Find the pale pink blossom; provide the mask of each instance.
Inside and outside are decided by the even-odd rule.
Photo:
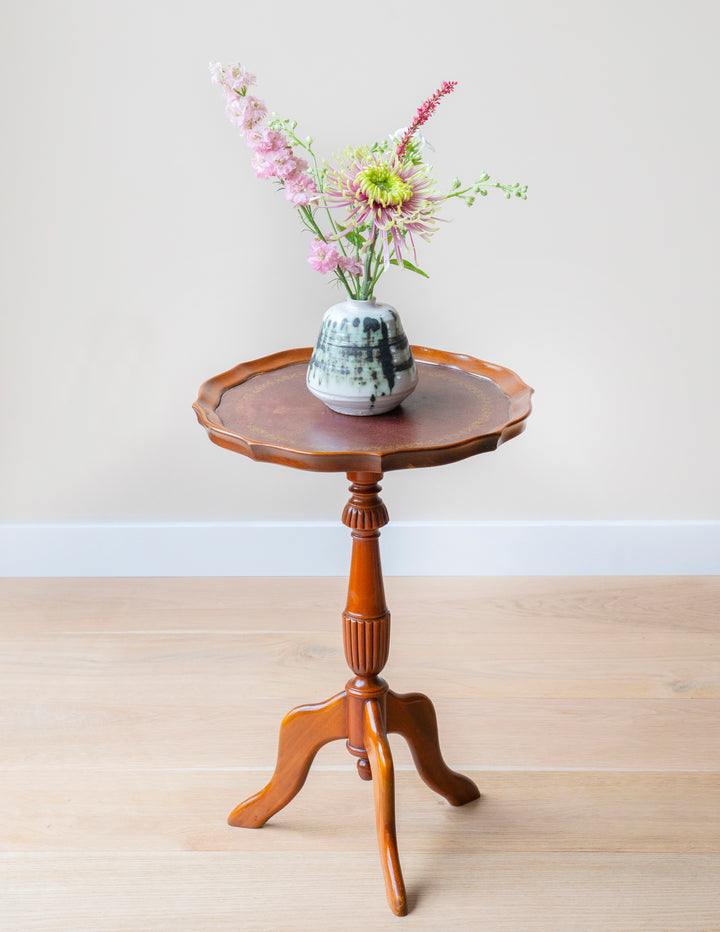
[[[239,63],[234,63],[226,67],[225,72],[226,84],[234,90],[239,91],[244,87],[253,86],[256,82],[256,76],[248,71]]]
[[[232,91],[239,92],[244,88],[254,85],[256,80],[255,76],[249,72],[239,63],[223,66],[220,62],[211,63],[209,67],[212,81],[217,84],[225,88],[226,92]]]
[[[319,194],[316,182],[309,174],[301,173],[296,176],[289,179],[285,182],[284,189],[286,198],[296,206],[307,206],[318,198]]]
[[[291,148],[279,153],[273,153],[272,157],[275,163],[277,177],[283,180],[289,180],[304,173],[308,167],[308,163],[303,159],[296,156]]]
[[[247,98],[233,93],[227,97],[225,111],[228,118],[232,124],[242,132],[247,104]]]
[[[257,152],[252,164],[257,176],[263,178],[276,177],[284,181],[299,176],[307,167],[307,162],[297,157],[289,146],[285,145],[279,150],[265,152],[261,151]]]
[[[363,270],[362,262],[351,256],[341,256],[338,261],[338,266],[342,271],[352,275],[360,275]]]
[[[260,100],[249,95],[241,96],[233,91],[228,94],[226,101],[226,113],[232,124],[238,129],[241,134],[251,129],[264,118],[267,112],[265,104]]]
[[[283,133],[267,126],[254,125],[246,136],[246,141],[249,147],[258,154],[263,154],[280,151],[289,146],[287,138]]]
[[[212,82],[220,85],[224,83],[223,74],[224,76],[224,70],[222,65],[219,61],[214,63],[210,62],[209,67]]]
[[[267,108],[263,101],[248,94],[241,98],[245,103],[241,124],[243,131],[250,130],[253,126],[261,121],[267,114]]]
[[[311,245],[311,251],[308,260],[309,264],[317,271],[324,274],[333,271],[338,268],[341,257],[339,250],[334,244],[325,242],[316,238]]]
[[[248,143],[255,153],[252,165],[257,176],[261,178],[275,177],[288,184],[293,183],[294,188],[287,198],[297,204],[299,196],[302,203],[309,203],[302,193],[313,194],[318,193],[314,182],[307,174],[308,162],[296,155],[283,134],[266,128],[251,131],[252,138],[248,137]]]
[[[264,157],[263,155],[259,154],[252,160],[251,165],[257,177],[263,179],[271,178],[276,176],[275,166],[273,161]]]

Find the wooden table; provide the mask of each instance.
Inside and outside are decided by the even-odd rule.
[[[530,413],[532,390],[512,371],[470,357],[413,346],[419,377],[418,389],[399,408],[379,416],[355,417],[334,413],[306,390],[305,379],[311,348],[290,350],[241,365],[202,384],[194,410],[214,443],[256,459],[308,470],[347,472],[351,494],[341,519],[352,532],[352,550],[347,603],[342,616],[345,657],[354,674],[341,692],[324,702],[297,706],[281,722],[277,766],[267,787],[238,805],[229,816],[230,825],[259,828],[301,790],[318,749],[330,741],[344,739],[363,780],[373,780],[378,842],[388,901],[396,916],[407,913],[406,894],[397,851],[393,763],[387,733],[400,733],[407,741],[422,780],[453,805],[460,806],[481,795],[472,780],[449,769],[441,755],[435,711],[429,698],[420,693],[396,694],[380,676],[389,654],[390,614],[385,599],[379,547],[380,529],[389,522],[387,510],[379,495],[381,475],[388,470],[446,464],[493,449],[521,432]]]

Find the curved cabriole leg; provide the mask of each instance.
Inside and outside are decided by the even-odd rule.
[[[277,763],[272,779],[263,790],[241,803],[233,810],[228,819],[230,825],[240,827],[259,828],[273,815],[289,803],[303,786],[317,751],[328,742],[347,738],[347,697],[345,691],[322,703],[300,706],[290,711],[281,722]]]
[[[387,733],[400,733],[407,741],[419,774],[425,783],[436,792],[445,797],[453,806],[460,806],[480,797],[480,792],[474,782],[467,777],[448,768],[442,756],[440,748],[436,715],[431,700],[423,694],[415,693],[400,695],[388,690],[386,701]]]
[[[370,699],[365,703],[365,745],[372,774],[375,803],[377,836],[388,902],[393,913],[403,917],[407,912],[406,894],[398,854],[395,821],[395,804],[394,767],[378,700]]]

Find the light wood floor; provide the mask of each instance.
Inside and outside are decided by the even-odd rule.
[[[397,777],[399,846],[412,913],[399,920],[387,908],[375,839],[372,786],[359,780],[341,741],[322,749],[300,795],[260,831],[229,828],[225,820],[233,806],[266,784],[274,765],[279,720],[294,704],[327,698],[342,688],[349,675],[342,653],[339,615],[346,595],[342,579],[2,580],[0,586],[0,927],[8,932],[181,932],[398,929],[429,930],[674,930],[720,931],[720,586],[720,578],[614,579],[387,579],[393,622],[392,654],[384,675],[396,692],[422,690],[435,700],[446,761],[475,779],[484,794],[480,801],[454,810],[419,781],[402,738],[391,737]]]

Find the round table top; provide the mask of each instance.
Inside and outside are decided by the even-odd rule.
[[[214,443],[256,459],[309,470],[382,473],[389,470],[446,464],[495,448],[520,433],[531,410],[531,389],[511,370],[466,356],[412,346],[418,373],[418,386],[411,396],[393,411],[373,416],[348,416],[332,411],[306,389],[305,379],[312,348],[292,349],[243,364],[204,383],[193,408]]]

